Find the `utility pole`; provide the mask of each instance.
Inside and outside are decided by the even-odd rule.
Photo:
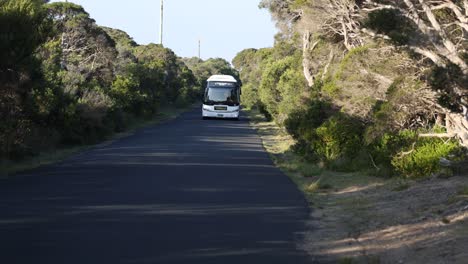
[[[198,42],[198,58],[201,59],[201,39],[199,39]]]
[[[160,44],[163,45],[163,28],[164,24],[163,26],[164,20],[164,0],[161,0],[161,6],[160,23]]]

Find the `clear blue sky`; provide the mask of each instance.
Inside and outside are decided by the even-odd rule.
[[[178,56],[185,57],[198,56],[198,39],[201,39],[202,46],[201,53],[202,59],[221,57],[230,61],[240,51],[246,48],[255,48],[272,47],[276,30],[268,11],[258,9],[259,0],[164,0],[165,10],[164,45],[173,50]],[[135,0],[131,1],[103,0],[71,0],[69,1],[82,5],[91,16],[100,25],[121,29],[127,32],[138,44],[159,43],[159,28],[160,0]]]

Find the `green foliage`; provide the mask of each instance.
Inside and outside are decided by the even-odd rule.
[[[43,7],[44,0],[4,0],[0,2],[0,66],[0,74],[6,74],[6,70],[18,71],[25,67],[34,59],[33,55],[36,49],[44,42],[48,35],[51,26],[45,18],[45,10]]]
[[[295,150],[309,160],[318,161],[330,168],[340,170],[364,170],[387,176],[399,175],[412,178],[426,176],[440,171],[439,159],[459,150],[457,142],[437,139],[422,139],[417,136],[421,131],[417,124],[432,125],[433,113],[424,107],[425,101],[419,98],[427,83],[440,94],[439,103],[454,112],[461,112],[461,103],[465,98],[461,93],[468,84],[468,77],[455,65],[448,63],[446,67],[435,67],[425,72],[426,76],[421,76],[421,71],[410,65],[413,54],[400,49],[388,49],[389,44],[402,47],[408,45],[431,50],[431,46],[443,43],[440,39],[418,29],[414,22],[395,8],[376,10],[356,22],[378,34],[390,36],[390,41],[365,39],[366,44],[344,52],[344,57],[337,56],[336,51],[343,48],[340,39],[331,37],[332,33],[327,33],[314,27],[322,17],[319,10],[326,5],[326,1],[315,3],[316,8],[307,7],[314,1],[302,0],[281,1],[277,0],[262,0],[259,7],[269,9],[280,31],[275,37],[274,48],[242,50],[232,61],[245,84],[243,98],[249,107],[257,106],[266,116],[275,120],[280,126],[284,126],[296,141]],[[310,44],[320,40],[307,54],[310,64],[309,70],[317,79],[313,87],[307,87],[303,76],[302,57],[302,39],[299,33],[305,27],[311,28],[314,37]],[[450,10],[432,10],[438,20],[447,24],[455,18]],[[453,30],[448,34],[463,42],[458,34],[462,31]],[[326,64],[328,69],[325,78],[319,78]],[[299,9],[305,12],[303,16],[296,14]],[[376,1],[382,4],[388,4],[392,1]],[[468,55],[458,54],[463,59],[467,59]],[[439,128],[432,128],[436,133]]]
[[[292,8],[300,8],[304,6],[310,2],[310,0],[294,0],[293,5],[292,3]]]
[[[127,33],[121,30],[106,27],[102,27],[103,31],[104,29],[108,35],[115,41],[117,49],[123,48],[128,49],[137,47],[138,45]]]
[[[14,159],[33,154],[44,148],[53,148],[59,145],[86,144],[98,142],[114,132],[123,130],[133,118],[151,118],[163,104],[184,106],[194,101],[198,96],[199,92],[193,72],[170,50],[158,45],[139,46],[125,32],[115,29],[98,27],[82,6],[66,2],[56,2],[49,4],[42,0],[0,0],[0,21],[2,25],[0,29],[0,85],[2,89],[0,96],[0,159]],[[222,71],[226,71],[230,68],[228,63],[224,63]]]
[[[278,110],[278,105],[282,99],[281,94],[277,86],[282,76],[291,66],[293,62],[289,57],[272,63],[267,65],[263,73],[261,82],[258,90],[259,92],[259,97],[261,101],[265,106],[266,110],[273,116],[277,116],[279,111]]]
[[[259,95],[258,88],[260,84],[263,71],[264,65],[271,55],[271,49],[262,49],[258,50],[254,49],[247,49],[238,53],[233,60],[233,64],[238,71],[241,79],[244,85],[242,88],[242,103],[247,107],[251,108],[256,107],[265,115],[271,118],[271,115],[267,111],[264,104],[260,101]]]
[[[337,113],[316,129],[316,140],[311,142],[317,156],[322,160],[328,163],[332,163],[341,159],[352,159],[358,155],[362,145],[362,141],[361,137],[362,133],[362,125],[357,121],[341,113]]]
[[[31,94],[32,90],[43,91],[40,69],[40,63],[35,56],[35,52],[47,37],[50,29],[50,23],[45,17],[43,1],[37,0],[2,0],[0,4],[0,93],[0,144],[0,158],[16,159],[30,152],[28,144],[29,138],[33,135],[35,128],[34,123],[31,117],[36,112],[33,108]]]
[[[362,124],[346,115],[338,112],[323,120],[322,124],[318,125],[318,122],[312,126],[306,122],[312,120],[304,118],[301,123],[303,127],[298,130],[295,137],[298,138],[295,150],[303,155],[310,160],[318,161],[330,168],[341,170],[351,170],[362,169],[356,166],[361,162],[355,162],[355,158],[361,158],[360,153],[362,150]],[[288,130],[291,130],[291,117],[287,122]]]
[[[302,72],[294,68],[290,68],[282,74],[278,83],[277,88],[280,94],[282,99],[278,107],[279,112],[284,115],[288,115],[299,108],[303,108],[301,106],[305,100],[301,100],[304,98],[304,94],[306,90],[306,86],[305,79]]]
[[[290,134],[296,139],[300,139],[304,135],[307,130],[314,130],[320,126],[331,116],[333,112],[332,107],[330,102],[318,100],[312,100],[307,103],[307,110],[305,111],[299,110],[291,113],[285,123],[285,126],[289,134]]]
[[[258,87],[258,96],[268,115],[270,115],[275,118],[277,122],[282,123],[290,113],[302,107],[304,103],[303,98],[307,97],[309,92],[301,70],[301,57],[299,53],[296,53],[292,56],[287,56],[282,59],[273,61],[267,60],[263,64],[261,80]]]
[[[419,84],[412,81],[408,82],[404,77],[399,77],[394,80],[387,90],[386,95],[386,101],[376,101],[372,110],[372,115],[373,123],[367,125],[364,138],[366,143],[369,144],[380,138],[385,137],[384,135],[388,133],[395,133],[399,128],[394,123],[400,123],[403,121],[408,119],[408,114],[399,110],[401,106],[406,104],[415,98],[411,95],[412,89],[416,89]]]
[[[419,138],[419,134],[425,131],[403,130],[395,133],[390,132],[386,133],[369,146],[369,151],[375,162],[382,170],[388,172],[387,176],[400,175],[409,178],[415,178],[428,176],[432,174],[441,172],[441,168],[439,162],[442,157],[447,158],[449,155],[461,153],[462,148],[456,140],[451,140],[447,141],[437,138]],[[444,133],[443,129],[434,126],[430,133]]]
[[[145,106],[149,104],[146,99],[148,98],[146,94],[142,94],[139,90],[139,83],[136,79],[131,76],[117,76],[112,85],[110,92],[110,94],[115,101],[115,105],[122,110],[126,112],[132,113],[137,116],[145,116],[149,114],[146,110]]]
[[[391,162],[397,172],[409,178],[415,178],[427,176],[441,171],[441,167],[439,162],[440,158],[449,156],[451,154],[460,150],[460,147],[457,141],[453,140],[446,142],[441,139],[420,139],[414,147],[393,157]]]
[[[314,143],[319,141],[316,131],[332,114],[332,108],[329,102],[318,100],[313,100],[306,104],[308,105],[307,110],[299,110],[292,112],[286,120],[284,124],[288,132],[297,142],[295,146],[295,150],[310,159],[316,160],[320,159],[314,149]]]
[[[244,69],[249,68],[250,65],[253,64],[253,59],[254,61],[258,51],[257,49],[251,49],[246,49],[238,53],[232,62],[235,68],[241,73]]]
[[[372,143],[368,146],[369,152],[373,160],[381,170],[382,176],[391,176],[395,174],[394,166],[391,163],[393,158],[405,148],[411,147],[416,141],[418,136],[416,131],[404,130],[397,133],[388,132],[379,137]]]
[[[323,92],[332,97],[337,95],[340,89],[338,85],[337,87],[336,81],[332,79],[328,79],[329,80],[325,80],[327,81],[323,83],[322,90]]]
[[[340,82],[346,81],[351,78],[344,73],[349,72],[349,68],[355,67],[354,63],[356,59],[357,60],[361,60],[368,50],[369,50],[370,46],[361,46],[353,49],[348,52],[341,61],[338,66],[337,71],[333,74],[328,74],[320,84],[320,90],[326,95],[333,98],[337,97],[340,93],[341,89]]]
[[[248,107],[256,107],[269,119],[273,119],[280,124],[284,122],[290,112],[294,111],[303,106],[305,99],[309,94],[309,90],[302,72],[302,53],[298,48],[297,44],[299,40],[297,37],[290,40],[286,39],[279,39],[274,48],[257,49],[247,49],[239,52],[233,60],[233,64],[239,72],[242,81],[245,85],[243,88],[243,102],[246,102]]]
[[[259,105],[258,90],[250,83],[248,83],[242,87],[242,92],[241,97],[242,103],[245,107],[250,108],[251,108],[255,107]]]
[[[220,58],[212,58],[205,61],[195,57],[191,58],[184,58],[183,60],[187,66],[193,73],[196,78],[196,83],[199,88],[200,86],[200,95],[204,93],[204,89],[206,86],[206,80],[212,75],[219,75],[217,74],[226,75],[230,75],[235,77],[239,82],[240,80],[238,71],[232,68],[228,61]]]

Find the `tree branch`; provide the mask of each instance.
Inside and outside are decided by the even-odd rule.
[[[465,11],[465,15],[468,16],[468,0],[464,0],[463,2]]]
[[[429,50],[414,46],[408,46],[408,48],[415,52],[428,58],[438,66],[442,67],[446,67],[446,65],[442,58],[434,52]]]

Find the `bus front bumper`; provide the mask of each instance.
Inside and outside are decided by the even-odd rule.
[[[239,118],[239,111],[231,112],[216,112],[212,111],[202,110],[202,115],[203,117],[212,118],[232,118],[236,119]]]

